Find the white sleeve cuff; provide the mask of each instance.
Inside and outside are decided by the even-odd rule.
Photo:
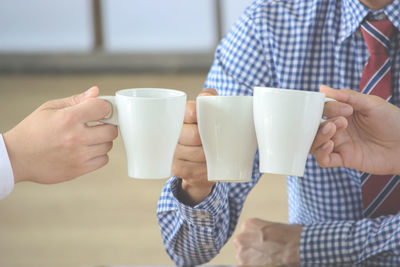
[[[9,159],[8,154],[3,138],[2,134],[0,134],[0,199],[2,199],[6,197],[13,191],[14,185],[14,178],[11,164]]]

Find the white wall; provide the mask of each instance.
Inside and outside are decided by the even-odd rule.
[[[214,0],[102,0],[103,10],[104,41],[106,50],[114,52],[210,52],[214,51],[217,42],[216,35]],[[93,46],[91,0],[0,0],[0,52],[45,52],[90,51]],[[224,33],[226,33],[241,12],[252,0],[222,0]]]
[[[50,0],[0,0],[0,51],[17,52],[59,51],[83,51],[91,49],[93,41],[91,33],[92,29],[91,9],[90,0],[62,0],[58,1]]]
[[[221,7],[222,5],[223,25],[224,34],[226,34],[230,29],[234,23],[239,17],[244,9],[251,4],[254,0],[222,0]]]
[[[213,0],[114,0],[104,0],[105,45],[108,50],[113,51],[129,50],[162,52],[169,51],[208,51],[214,48],[216,42],[215,38],[216,34],[214,25]]]

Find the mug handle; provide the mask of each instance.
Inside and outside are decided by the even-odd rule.
[[[117,125],[118,127],[118,113],[115,102],[115,96],[98,96],[98,98],[108,101],[111,104],[112,108],[111,113],[105,118],[100,120],[100,122],[110,124]]]
[[[337,100],[330,98],[325,98],[325,102],[324,100],[325,103],[330,102],[336,102]],[[327,119],[328,118],[324,116],[321,118],[321,122],[319,123],[322,123],[326,121]]]

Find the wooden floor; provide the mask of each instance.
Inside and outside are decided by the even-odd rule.
[[[27,183],[17,184],[13,193],[7,198],[0,201],[0,266],[6,267],[35,266],[48,267],[53,266],[64,267],[98,265],[173,265],[163,247],[156,217],[156,204],[165,180],[146,181],[131,179],[127,175],[123,145],[119,137],[110,154],[110,163],[101,169],[70,182],[50,186]],[[50,99],[63,97],[78,93],[93,85],[99,85],[102,94],[111,94],[118,89],[136,87],[158,87],[179,89],[188,92],[188,99],[194,99],[203,85],[205,73],[184,74],[86,75],[59,75],[55,76],[37,75],[0,75],[0,132],[5,132],[16,124],[43,102]],[[244,219],[254,217],[283,222],[287,222],[287,201],[285,177],[272,175],[262,177],[260,182],[250,194],[244,208],[238,228]],[[233,245],[230,240],[210,264],[219,265],[235,264],[235,253]]]

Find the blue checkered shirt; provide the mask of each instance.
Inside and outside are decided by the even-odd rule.
[[[395,0],[382,10],[372,12],[356,0],[261,0],[253,3],[243,14],[217,48],[213,65],[206,80],[205,87],[217,89],[220,95],[253,95],[253,86],[263,86],[316,91],[322,83],[335,88],[350,88],[358,90],[363,68],[368,59],[369,54],[359,29],[360,24],[366,16],[382,16],[382,11],[400,30],[400,0]],[[287,177],[290,222],[303,225],[300,244],[300,263],[318,266],[335,265],[390,266],[400,266],[400,214],[393,216],[385,216],[374,219],[363,217],[360,183],[360,172],[345,168],[319,168],[313,156],[308,156],[304,177]],[[233,233],[246,197],[261,176],[256,155],[252,181],[247,183],[217,183],[212,192],[203,202],[194,207],[186,206],[176,198],[180,187],[180,179],[173,177],[166,183],[159,201],[157,213],[164,243],[168,253],[177,265],[184,266],[196,265],[207,262],[215,256]],[[392,62],[392,103],[399,104],[400,66],[400,37],[397,32],[392,39],[390,54]]]

